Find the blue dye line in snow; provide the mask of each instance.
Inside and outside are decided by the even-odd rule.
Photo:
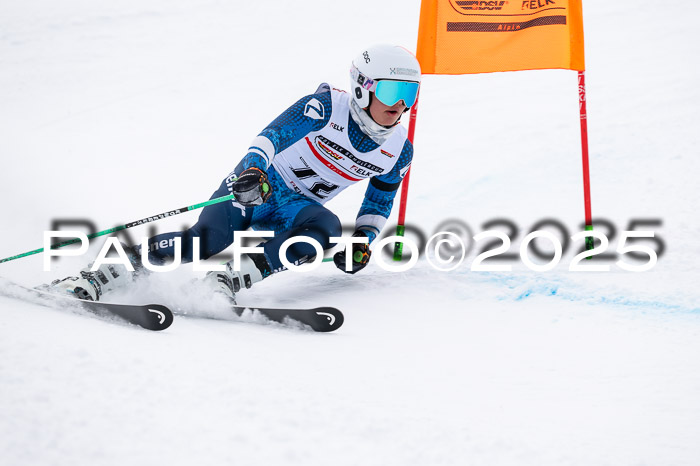
[[[536,280],[540,283],[532,283],[532,280],[525,281],[511,276],[491,275],[487,281],[495,282],[505,285],[516,293],[505,295],[498,299],[521,301],[533,296],[555,296],[564,300],[589,304],[605,304],[629,307],[652,309],[675,312],[700,314],[700,307],[682,305],[665,301],[638,299],[622,295],[602,295],[598,292],[583,289],[578,293],[562,290],[562,285],[566,284],[568,288],[573,289],[581,286],[578,284]]]

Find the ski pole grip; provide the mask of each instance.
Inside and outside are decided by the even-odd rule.
[[[394,247],[394,252],[393,261],[401,261],[402,257],[403,247],[403,242],[395,242]],[[405,232],[405,225],[397,225],[396,232],[396,236],[399,236],[403,237]]]

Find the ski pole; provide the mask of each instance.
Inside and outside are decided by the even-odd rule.
[[[410,175],[411,170],[409,169],[401,183],[401,191],[398,222],[396,229],[396,236],[404,237],[405,231],[405,222],[407,202],[408,191]],[[419,98],[419,94],[417,94],[416,101],[411,109],[408,133],[408,139],[413,144],[416,124]],[[403,242],[396,242],[394,246],[394,250],[393,261],[401,261],[403,252]]]
[[[92,239],[97,237],[106,235],[137,226],[156,221],[162,219],[215,204],[234,199],[234,194],[224,196],[204,202],[166,212],[145,218],[119,226],[91,234],[86,237]],[[0,259],[0,263],[6,262],[28,256],[43,252],[45,248],[42,248],[27,252],[3,259]],[[72,239],[51,245],[51,249],[56,249],[79,242],[80,238]]]

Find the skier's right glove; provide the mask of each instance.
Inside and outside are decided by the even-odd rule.
[[[347,273],[353,274],[364,268],[368,264],[371,254],[369,247],[369,244],[363,243],[352,244],[352,262],[351,260],[352,267],[350,271],[346,271],[346,249],[336,253],[333,258],[336,266],[341,270]],[[359,230],[352,235],[354,237],[368,237],[363,231]]]
[[[236,201],[244,207],[249,207],[261,205],[268,200],[272,193],[272,189],[266,173],[262,170],[256,167],[252,167],[243,171],[233,184],[231,189]]]

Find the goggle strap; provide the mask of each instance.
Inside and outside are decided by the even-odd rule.
[[[366,76],[360,72],[358,68],[353,65],[352,70],[351,68],[351,73],[353,80],[363,88],[371,92],[374,92],[376,88],[377,82]]]

